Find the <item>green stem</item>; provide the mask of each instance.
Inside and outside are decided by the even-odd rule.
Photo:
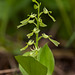
[[[51,16],[48,12],[49,17],[55,22],[56,21],[53,16]]]
[[[38,9],[38,13],[37,24],[37,29],[39,29],[39,21],[38,23],[39,17],[40,9],[40,5],[37,6],[39,6]],[[36,33],[36,48],[38,48],[38,37],[39,33]]]
[[[38,39],[38,42],[42,37],[41,35]]]

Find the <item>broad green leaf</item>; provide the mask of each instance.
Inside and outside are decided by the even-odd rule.
[[[20,64],[19,63],[19,68],[23,75],[28,75],[28,74]]]
[[[46,75],[47,73],[47,68],[36,60],[32,57],[28,56],[22,56],[20,55],[15,57],[18,62],[23,68],[26,72],[27,73],[29,74],[27,75]],[[22,72],[23,72],[23,71],[22,70]]]
[[[58,46],[60,43],[55,40],[54,40],[50,38],[48,39],[53,43],[54,43],[55,46]]]
[[[55,64],[53,55],[50,48],[49,48],[47,44],[45,45],[41,48],[37,57],[39,62],[48,68],[48,70],[47,75],[52,75],[52,74],[54,70],[54,64]]]
[[[23,75],[28,75],[28,74],[20,64],[19,63],[19,68]],[[30,53],[31,51],[24,53],[23,56],[30,56]]]

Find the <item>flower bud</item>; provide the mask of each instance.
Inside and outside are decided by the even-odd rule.
[[[33,34],[34,33],[30,33],[26,35],[28,36],[26,37],[30,38]]]
[[[43,38],[49,38],[49,36],[44,33],[42,35]]]
[[[28,23],[34,23],[35,19],[31,20],[29,20]]]
[[[41,31],[39,29],[35,28],[33,30],[34,33],[39,33]]]
[[[36,0],[32,0],[32,2],[36,2]]]
[[[32,18],[36,17],[36,14],[32,14],[31,13],[30,18]]]
[[[48,10],[44,7],[44,9],[43,10],[44,14],[48,14]]]
[[[37,9],[38,7],[35,3],[34,5],[34,9]]]
[[[33,40],[29,40],[28,43],[28,45],[30,45],[34,44],[34,41]]]
[[[51,15],[52,12],[53,11],[49,11]]]

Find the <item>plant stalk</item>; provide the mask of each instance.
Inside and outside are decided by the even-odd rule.
[[[38,14],[37,25],[37,29],[39,29],[39,17],[40,9],[40,5],[38,5]],[[39,33],[36,33],[36,48],[38,48],[38,37]]]

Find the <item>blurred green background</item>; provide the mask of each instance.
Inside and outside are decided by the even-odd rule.
[[[11,53],[16,54],[20,54],[20,53],[19,49],[25,45],[25,42],[28,41],[27,36],[26,38],[26,34],[30,32],[30,30],[34,29],[33,28],[33,25],[28,25],[23,27],[19,29],[17,29],[17,26],[21,23],[19,22],[23,20],[28,17],[26,16],[32,12],[38,13],[37,12],[37,11],[33,9],[33,4],[31,0],[0,0],[0,50],[4,49],[11,52]],[[75,48],[75,0],[39,0],[37,1],[42,3],[41,7],[41,11],[44,6],[49,10],[53,11],[52,16],[54,16],[56,20],[55,24],[47,15],[42,15],[44,23],[48,25],[46,28],[41,28],[42,32],[45,32],[50,35],[51,33],[53,36],[53,38],[57,40],[61,43],[59,47],[62,48]],[[34,38],[33,36],[32,38]]]

